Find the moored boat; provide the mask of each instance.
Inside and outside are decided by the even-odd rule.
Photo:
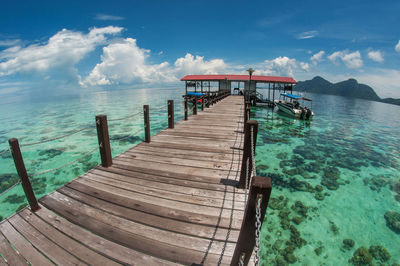
[[[315,115],[312,111],[312,100],[308,98],[297,95],[286,93],[281,93],[281,96],[283,96],[283,99],[275,100],[275,104],[278,106],[279,110],[287,114],[296,118],[307,120],[311,119]],[[310,107],[305,106],[305,101],[310,102]],[[302,99],[302,105],[298,102]]]

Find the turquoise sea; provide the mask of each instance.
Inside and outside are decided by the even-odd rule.
[[[271,198],[262,229],[262,265],[369,265],[397,265],[400,261],[400,107],[376,102],[326,95],[308,94],[313,100],[314,119],[310,122],[295,120],[270,109],[252,108],[252,118],[259,121],[256,156],[258,175],[271,177],[273,184]],[[143,114],[132,116],[142,110],[143,104],[149,104],[153,134],[167,126],[166,103],[169,98],[175,100],[176,121],[183,118],[182,96],[184,89],[147,89],[111,90],[59,96],[27,95],[0,98],[0,193],[18,181],[10,152],[6,151],[9,137],[18,137],[27,169],[38,197],[51,192],[99,163],[94,115],[104,114],[108,115],[113,157],[142,140]],[[0,197],[0,218],[7,217],[26,204],[22,188],[18,185]],[[49,142],[41,143],[47,139],[69,134],[80,129],[76,134]],[[40,174],[49,169],[58,168],[75,160],[72,164],[52,172]]]

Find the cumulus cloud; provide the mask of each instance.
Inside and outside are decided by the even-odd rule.
[[[297,39],[308,39],[313,38],[318,35],[318,31],[314,30],[310,31],[303,32],[297,35]]]
[[[372,60],[376,62],[383,63],[384,61],[384,59],[382,53],[378,50],[376,51],[369,51],[368,53],[368,57]]]
[[[113,35],[121,32],[123,28],[110,26],[108,27],[91,29],[88,34],[68,30],[64,29],[52,36],[46,43],[40,44],[35,44],[25,47],[14,46],[0,52],[0,76],[5,76],[17,73],[39,73],[47,76],[51,71],[59,69],[65,72],[76,72],[75,65],[77,63],[98,46],[106,43],[107,39],[106,35]]]
[[[283,56],[285,57],[278,57],[272,60],[266,60],[261,64],[256,65],[257,74],[266,75],[271,75],[290,76],[294,76],[294,74],[297,70],[304,71],[308,71],[309,67],[308,63],[301,62],[297,62],[296,59]]]
[[[120,16],[116,16],[104,14],[97,14],[94,18],[95,20],[108,21],[117,21],[124,20],[125,18]]]
[[[363,62],[359,51],[356,51],[352,53],[350,53],[346,50],[342,51],[337,51],[328,56],[328,59],[334,63],[339,65],[339,60],[340,60],[349,68],[355,69],[363,66]]]
[[[316,65],[317,65],[317,63],[322,61],[323,59],[323,57],[325,53],[325,51],[321,50],[321,51],[317,53],[312,56],[311,57],[310,59],[313,64]]]
[[[395,50],[400,53],[400,39],[395,47]]]
[[[152,64],[147,61],[151,50],[149,50],[138,47],[135,39],[129,38],[111,44],[103,48],[103,53],[101,57],[102,62],[96,65],[88,76],[80,82],[81,86],[109,85],[118,84],[130,84],[135,82],[146,83],[177,82],[181,76],[189,73],[208,74],[214,74],[222,72],[227,68],[227,64],[221,59],[215,59],[207,61],[201,56],[194,56],[188,53],[184,57],[178,58],[172,67],[168,62],[163,62],[159,64]]]

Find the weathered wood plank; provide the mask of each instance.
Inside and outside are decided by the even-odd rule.
[[[164,217],[149,213],[138,211],[126,204],[122,206],[112,202],[85,194],[67,187],[63,187],[57,191],[63,194],[95,208],[102,210],[117,216],[146,225],[174,232],[208,239],[212,239],[214,231],[216,230],[214,239],[221,241],[225,241],[227,236],[227,229],[223,228],[215,228],[215,226],[208,226],[186,222],[178,220],[174,220],[168,217]],[[239,231],[238,229],[232,229],[228,242],[236,242]]]
[[[121,264],[138,265],[177,265],[174,263],[165,261],[136,251],[108,240],[90,232],[75,224],[74,224],[59,216],[42,205],[40,210],[35,213],[37,215],[42,219],[64,233],[77,241],[78,241],[95,251]]]
[[[94,170],[101,170],[99,171],[114,173],[119,175],[124,176],[135,178],[139,178],[143,180],[150,180],[158,182],[167,184],[171,184],[179,186],[184,187],[183,189],[190,187],[210,190],[217,191],[223,191],[232,192],[236,189],[231,186],[221,186],[220,182],[213,180],[213,183],[203,182],[201,181],[189,180],[182,178],[167,177],[139,172],[114,167],[106,168],[100,166],[93,169]],[[241,194],[245,193],[239,189],[236,193]]]
[[[31,243],[24,239],[8,221],[9,220],[4,220],[0,225],[0,230],[7,239],[19,252],[31,265],[40,266],[42,265],[49,266],[54,264],[44,256],[38,250],[33,247]]]
[[[19,233],[25,238],[37,249],[50,259],[53,263],[61,265],[86,265],[84,263],[61,248],[53,242],[49,240],[46,236],[42,234],[34,228],[18,215],[15,215],[8,219],[8,220]]]
[[[2,256],[3,256],[5,261],[4,265],[6,265],[6,263],[10,265],[18,265],[18,266],[22,265],[26,266],[27,262],[21,255],[18,251],[14,249],[1,233],[0,234],[0,252]],[[1,258],[0,258],[1,261],[3,259]]]
[[[31,225],[37,230],[58,245],[63,248],[71,254],[78,258],[82,261],[88,264],[101,265],[119,265],[119,264],[89,249],[85,246],[74,240],[65,235],[39,218],[29,210],[26,209],[18,214],[27,222]]]
[[[183,194],[200,196],[202,197],[222,199],[225,195],[228,200],[231,200],[233,196],[237,202],[244,202],[244,193],[238,193],[239,190],[235,190],[235,193],[231,193],[231,191],[225,191],[227,192],[191,187],[186,187],[178,185],[172,185],[157,181],[159,180],[154,181],[147,179],[142,179],[123,175],[105,171],[101,171],[98,169],[94,169],[86,174],[88,175],[93,174],[92,175],[106,177],[112,180],[117,180],[129,183],[132,183],[141,186],[153,188],[157,188],[161,190],[176,192]]]
[[[148,227],[144,227],[141,225],[106,213],[78,202],[61,194],[54,192],[43,199],[42,203],[46,206],[61,214],[66,218],[108,239],[118,243],[124,244],[133,249],[176,262],[192,264],[195,261],[201,259],[204,253],[198,249],[207,248],[209,241],[189,241],[190,237],[178,237],[176,233],[165,232]],[[219,242],[214,241],[209,252],[209,258],[214,260],[214,264],[223,245]],[[234,246],[228,244],[226,253],[230,255],[233,251]],[[172,245],[169,241],[175,241],[177,245]],[[69,210],[66,213],[65,209]]]

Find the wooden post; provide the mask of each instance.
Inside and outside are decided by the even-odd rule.
[[[185,96],[184,107],[184,120],[188,120],[188,104],[187,99]]]
[[[98,139],[100,153],[101,157],[102,165],[104,167],[108,167],[112,165],[112,158],[109,137],[107,119],[107,115],[97,115],[96,118],[96,123]]]
[[[249,109],[249,103],[248,101],[244,101],[244,123],[246,123],[248,119],[247,120],[247,116],[248,118],[247,113]]]
[[[31,208],[32,212],[36,212],[40,208],[37,201],[30,181],[27,174],[25,166],[20,149],[18,141],[16,138],[11,138],[10,140],[9,138],[9,143],[12,154],[17,172],[20,178],[26,197],[27,198]]]
[[[174,101],[172,100],[168,100],[168,128],[174,128]]]
[[[194,97],[193,102],[193,115],[197,115],[197,101],[196,97]]]
[[[208,92],[207,97],[207,101],[206,108],[209,108],[210,106],[210,92]]]
[[[241,171],[239,183],[238,187],[243,189],[243,188],[248,189],[246,188],[245,188],[246,178],[246,169],[248,170],[247,174],[249,179],[250,177],[252,166],[251,149],[253,148],[255,154],[256,141],[258,128],[258,121],[254,120],[248,120],[245,124],[244,132],[245,136],[244,135],[243,153]],[[251,147],[251,127],[253,127],[253,141],[254,139],[253,147]],[[247,169],[247,158],[249,158],[249,169]]]
[[[149,105],[144,105],[143,108],[144,120],[145,138],[145,142],[150,143],[151,140],[150,135],[150,126],[149,109]]]
[[[255,238],[255,234],[256,226],[255,228],[256,216],[256,209],[258,197],[262,197],[260,206],[261,222],[262,223],[267,209],[272,187],[270,178],[262,177],[258,176],[254,176],[251,181],[251,185],[248,199],[245,210],[241,228],[238,239],[232,259],[230,266],[231,265],[240,265],[239,263],[241,256],[243,259],[243,265],[247,265],[248,263],[254,248],[256,239]]]
[[[201,107],[201,111],[204,111],[204,98],[205,100],[204,95],[202,95],[201,100],[202,100]]]

